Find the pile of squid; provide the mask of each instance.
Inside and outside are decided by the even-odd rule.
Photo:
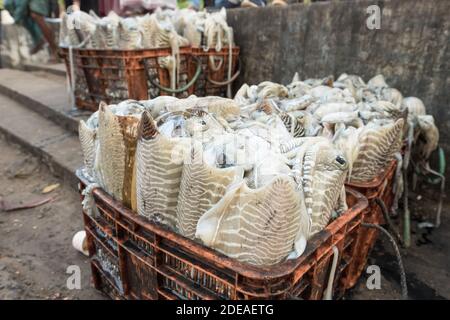
[[[89,214],[96,215],[91,190],[100,187],[139,215],[161,224],[186,237],[200,242],[244,263],[260,266],[268,266],[302,255],[310,238],[348,210],[344,184],[348,181],[356,183],[372,180],[392,162],[402,146],[403,137],[409,126],[420,129],[420,114],[417,98],[403,99],[398,91],[387,86],[380,75],[365,83],[357,76],[342,75],[336,82],[331,78],[300,81],[297,76],[286,86],[266,81],[256,86],[243,85],[233,99],[214,97],[199,98],[194,96],[184,99],[166,96],[144,101],[128,100],[116,105],[101,104],[98,111],[85,122],[80,122],[79,133],[85,163],[83,174],[91,182],[85,190],[84,208]],[[426,142],[423,151],[431,147]]]
[[[350,185],[363,186],[380,176],[395,160],[397,164],[394,186],[394,200],[392,211],[396,211],[400,197],[405,194],[405,177],[410,161],[414,166],[413,182],[416,182],[416,171],[437,176],[441,184],[441,195],[437,212],[436,225],[439,225],[445,179],[442,174],[431,169],[429,163],[430,155],[438,148],[439,132],[432,116],[427,114],[425,106],[418,97],[403,97],[400,91],[389,86],[382,75],[375,76],[366,83],[361,77],[344,73],[335,80],[332,75],[322,79],[309,79],[301,81],[296,73],[291,83],[286,86],[271,82],[263,82],[258,85],[243,85],[236,94],[235,100],[247,113],[248,118],[264,123],[275,113],[279,116],[293,137],[297,138],[308,137],[325,137],[330,141],[345,155],[349,168],[347,179]]]
[[[301,82],[296,74],[292,82],[286,86],[271,82],[263,82],[258,85],[243,85],[236,94],[235,100],[247,114],[248,118],[264,123],[274,114],[278,115],[294,138],[309,137],[325,137],[344,153],[349,164],[349,182],[360,183],[370,182],[392,162],[401,150],[405,140],[412,145],[422,161],[428,161],[431,154],[438,146],[439,133],[432,116],[427,114],[423,102],[417,97],[404,97],[397,89],[389,87],[382,75],[375,76],[366,83],[358,75],[341,74],[336,81],[332,76],[321,79],[308,79]]]
[[[60,29],[60,46],[65,47],[96,49],[118,49],[123,50],[169,48],[176,53],[179,47],[187,46],[213,48],[220,50],[224,47],[229,45],[233,46],[233,32],[226,22],[226,9],[214,13],[198,12],[189,9],[175,10],[165,10],[157,9],[154,13],[142,16],[122,18],[112,11],[106,17],[100,18],[93,12],[88,13],[79,11],[64,15]]]
[[[332,220],[347,211],[344,184],[348,168],[345,156],[328,139],[320,137],[294,139],[278,115],[273,115],[272,120],[264,123],[246,118],[245,111],[234,100],[216,97],[178,99],[167,95],[149,101],[125,101],[117,105],[102,104],[89,120],[80,122],[79,132],[85,165],[83,171],[90,183],[85,190],[84,208],[89,214],[96,215],[91,191],[98,186],[139,215],[162,224],[188,238],[198,241],[242,262],[257,265],[272,265],[289,258],[295,258],[302,254],[310,237],[322,229]]]

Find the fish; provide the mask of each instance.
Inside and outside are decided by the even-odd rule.
[[[377,88],[383,88],[388,87],[388,86],[383,75],[379,74],[371,78],[367,83],[367,85],[369,89],[374,90]]]
[[[352,175],[353,165],[357,158],[359,153],[360,147],[360,143],[359,136],[363,128],[356,128],[350,126],[341,128],[335,132],[333,139],[333,143],[337,149],[342,151],[348,163],[348,178],[349,182]]]
[[[349,208],[347,202],[346,195],[346,191],[345,186],[342,186],[341,192],[339,196],[335,211],[338,215],[339,216],[340,216],[344,214],[348,211]]]
[[[317,99],[309,95],[304,95],[302,96],[297,98],[282,100],[279,103],[279,108],[284,111],[287,112],[302,110],[306,109],[307,107],[317,100]]]
[[[302,81],[297,80],[294,75],[294,78],[292,82],[288,85],[287,84],[288,93],[288,97],[291,99],[300,98],[303,96],[308,95],[312,87]]]
[[[195,108],[199,108],[203,109],[207,111],[211,114],[217,117],[222,118],[229,122],[229,121],[233,121],[238,119],[240,115],[240,108],[238,104],[232,99],[224,98],[222,97],[210,96],[208,97],[203,97],[198,99],[196,103]]]
[[[408,117],[408,109],[401,105],[400,107],[388,101],[379,100],[377,103],[371,103],[370,106],[374,111],[379,113],[383,116],[375,121],[391,120],[394,121],[401,118],[407,121]],[[408,126],[407,122],[404,126],[404,131],[403,135],[407,134]]]
[[[339,88],[332,88],[328,90],[327,90],[321,95],[316,98],[321,102],[319,103],[337,102],[354,103],[356,102],[352,95],[348,89],[344,90],[343,90]]]
[[[267,98],[287,98],[289,94],[288,89],[284,86],[283,85],[268,81],[267,81],[260,83],[257,87],[257,99],[259,100],[263,100]]]
[[[348,168],[348,163],[343,154],[334,147],[330,141],[325,141],[317,142],[311,139],[311,142],[303,145],[303,150],[299,153],[302,175],[304,195],[307,212],[311,219],[311,227],[310,236],[311,236],[322,230],[329,223],[333,211],[336,207],[344,184]]]
[[[176,211],[184,159],[185,154],[189,152],[191,142],[191,138],[187,137],[179,137],[169,138],[161,134],[156,127],[153,119],[147,111],[144,111],[142,115],[139,130],[136,154],[137,211],[138,215],[142,216],[165,225],[171,229],[176,230],[177,222],[177,215]]]
[[[334,80],[334,76],[333,75],[329,75],[329,76],[320,79],[318,78],[311,78],[303,81],[307,84],[313,87],[313,88],[321,86],[325,86],[332,87],[333,85]]]
[[[289,133],[290,132],[291,136],[295,138],[305,136],[305,129],[303,121],[304,113],[289,113],[283,112],[279,115]]]
[[[95,13],[88,14],[79,10],[63,15],[60,30],[60,44],[65,47],[83,44],[86,49],[116,49],[127,50],[161,48],[171,48],[174,55],[179,55],[179,47],[192,45],[197,48],[201,47],[203,38],[207,48],[214,48],[219,51],[226,46],[234,46],[234,42],[232,28],[226,23],[226,11],[212,13],[202,12],[184,12],[176,14],[169,10],[157,10],[153,13],[142,16],[121,18],[113,12],[102,18],[98,17]]]
[[[165,112],[171,112],[184,111],[190,109],[197,109],[205,111],[209,113],[217,118],[217,120],[222,119],[226,122],[234,121],[238,119],[240,115],[240,107],[234,100],[226,98],[215,96],[201,97],[191,96],[185,99],[179,99],[175,101],[165,104]]]
[[[388,87],[390,88],[381,88],[379,92],[379,100],[391,102],[399,111],[402,107],[403,97],[399,90],[392,88]]]
[[[184,111],[169,112],[155,119],[158,128],[161,134],[167,137],[190,137],[204,141],[208,141],[215,135],[219,135],[225,133],[227,128],[211,114],[199,108],[195,108],[193,109],[187,109]]]
[[[344,123],[342,124],[353,126],[357,128],[363,126],[363,121],[359,118],[359,114],[357,110],[352,112],[341,112],[329,113],[324,116],[321,120],[322,123],[329,123],[333,124],[340,123]]]
[[[97,19],[96,24],[96,28],[92,36],[92,47],[95,49],[118,49],[118,29],[120,18],[112,11],[109,15],[101,19]]]
[[[189,45],[188,40],[183,37],[178,35],[172,22],[169,17],[165,17],[157,14],[148,15],[148,14],[142,17],[137,18],[137,22],[142,33],[142,44],[144,48],[165,48],[170,47],[176,44],[176,46],[185,46]]]
[[[109,106],[102,102],[99,107],[99,126],[98,130],[99,146],[99,150],[100,154],[99,159],[101,166],[99,170],[101,178],[100,180],[105,191],[114,197],[117,201],[122,201],[123,197],[123,186],[125,171],[125,145],[123,139],[122,130],[119,122]]]
[[[198,219],[206,212],[219,202],[224,196],[230,184],[243,180],[244,169],[239,166],[233,166],[225,168],[219,168],[210,165],[203,160],[203,149],[201,143],[194,143],[191,153],[191,160],[183,165],[178,203],[176,208],[177,224],[177,229],[181,235],[194,240]]]
[[[86,171],[87,175],[91,178],[95,177],[94,169],[95,163],[95,159],[97,152],[96,146],[97,134],[97,128],[89,127],[84,120],[80,120],[78,129],[80,142],[82,151],[84,164]]]
[[[250,98],[247,94],[247,93],[249,89],[250,88],[248,84],[244,83],[239,89],[236,93],[233,99],[239,106],[244,106],[249,104],[250,102]]]
[[[213,47],[216,51],[220,51],[223,47],[230,46],[234,46],[234,38],[232,30],[227,24],[226,11],[224,7],[220,11],[214,12],[208,15],[205,20],[204,25],[204,31],[203,35],[205,39],[206,46],[208,49]]]
[[[403,99],[403,108],[406,108],[408,111],[408,123],[414,122],[414,118],[418,116],[425,115],[426,115],[426,109],[421,99],[414,97],[407,97]]]
[[[267,184],[277,176],[280,175],[288,175],[291,173],[291,169],[288,165],[287,157],[286,159],[283,155],[274,152],[272,150],[261,151],[261,155],[256,158],[259,159],[255,162],[250,172],[246,176],[248,186],[253,189],[256,189],[263,186]]]
[[[330,102],[330,103],[321,104],[313,113],[316,118],[320,120],[321,119],[326,115],[330,113],[343,112],[352,112],[356,110],[357,108],[358,107],[354,104],[350,104],[339,102],[338,103],[334,102]]]
[[[179,99],[175,97],[169,96],[160,96],[153,99],[140,101],[140,102],[145,110],[149,112],[152,117],[154,119],[168,112],[168,107],[173,104],[178,102]]]
[[[358,183],[371,181],[381,173],[394,159],[395,153],[399,152],[402,144],[402,135],[404,124],[404,119],[399,119],[396,121],[384,122],[371,122],[363,128],[359,136],[360,151],[357,158],[353,164],[353,169],[350,181]]]
[[[202,37],[205,29],[205,25],[206,19],[208,15],[206,12],[198,12],[194,10],[186,9],[181,9],[176,12],[173,18],[173,23],[177,32],[184,37],[189,40],[191,45],[196,48],[201,47]]]
[[[263,187],[256,189],[249,188],[244,180],[231,186],[223,198],[199,219],[195,236],[205,244],[232,258],[236,259],[241,262],[257,266],[269,266],[274,265],[285,259],[294,248],[298,248],[300,254],[305,247],[309,229],[309,219],[305,212],[301,210],[300,198],[296,190],[296,184],[291,176],[279,175]]]
[[[433,116],[429,115],[419,115],[417,118],[418,122],[418,126],[420,131],[419,138],[416,143],[417,143],[419,152],[423,160],[427,161],[433,151],[437,149],[439,140],[439,133],[438,129],[435,124]]]
[[[91,47],[91,38],[95,32],[96,28],[96,21],[92,16],[85,12],[79,10],[73,12],[69,14],[63,14],[62,21],[60,29],[60,41],[61,45],[68,47],[69,46],[80,46],[82,43],[84,47]]]
[[[143,48],[143,35],[140,30],[139,25],[136,19],[131,17],[123,19],[119,22],[118,29],[118,45],[119,49],[126,50],[130,50],[139,49]]]
[[[99,151],[99,158],[97,168],[99,172],[99,181],[102,187],[117,200],[121,201],[129,208],[136,210],[136,198],[133,187],[135,183],[134,173],[135,159],[135,153],[137,141],[137,130],[139,125],[141,108],[130,108],[124,104],[120,106],[108,106],[102,102],[99,107],[99,124],[98,133]]]
[[[356,75],[351,75],[344,73],[338,77],[338,78],[335,83],[338,82],[349,84],[351,84],[354,88],[358,89],[357,88],[365,87],[367,85],[366,84],[362,78]]]

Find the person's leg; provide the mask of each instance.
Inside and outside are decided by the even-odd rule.
[[[30,14],[35,23],[38,25],[45,39],[49,45],[50,50],[53,57],[56,58],[57,56],[57,47],[55,43],[54,35],[53,30],[49,27],[45,21],[45,17],[44,16],[34,12],[30,12]]]
[[[30,50],[30,54],[33,55],[42,49],[45,43],[42,32],[41,31],[39,27],[31,17],[27,17],[22,20],[22,26],[28,31],[31,36],[33,44],[33,48]]]

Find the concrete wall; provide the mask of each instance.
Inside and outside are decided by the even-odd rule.
[[[440,141],[450,156],[450,53],[449,49],[450,37],[450,0],[389,0],[317,2],[310,5],[294,4],[283,8],[237,9],[228,11],[228,21],[234,29],[236,42],[241,47],[243,71],[238,84],[245,82],[255,84],[265,80],[287,83],[292,79],[294,72],[298,71],[301,78],[324,77],[330,74],[337,76],[344,72],[361,75],[366,81],[380,72],[386,77],[388,84],[399,89],[406,96],[417,96],[423,100],[429,113],[435,116],[441,135]],[[369,30],[366,25],[366,20],[369,16],[365,9],[371,4],[377,4],[382,10],[380,30]]]

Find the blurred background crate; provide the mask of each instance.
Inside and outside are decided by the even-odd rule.
[[[160,59],[171,56],[171,49],[120,50],[73,49],[72,58],[69,48],[61,48],[60,53],[65,62],[70,81],[73,85],[73,92],[76,108],[96,111],[100,102],[104,101],[108,104],[115,104],[128,99],[139,100],[145,100],[155,98],[161,95],[171,95],[171,75],[168,69],[164,68]],[[189,87],[190,78],[188,78],[191,53],[191,47],[182,47],[180,51],[179,67],[177,71],[178,81],[175,95],[180,98],[184,98],[193,93],[192,83]]]
[[[230,54],[228,46],[219,51],[212,49],[206,50],[202,48],[192,48],[192,56],[198,58],[201,62],[202,73],[194,85],[194,94],[199,97],[210,96],[216,96],[227,97],[227,86],[232,84],[236,79],[240,73],[238,69],[239,54],[240,50],[239,47],[233,47],[231,51],[232,62],[231,63],[231,76],[228,80],[229,60]],[[191,62],[190,69],[191,79],[196,72],[196,65]]]

